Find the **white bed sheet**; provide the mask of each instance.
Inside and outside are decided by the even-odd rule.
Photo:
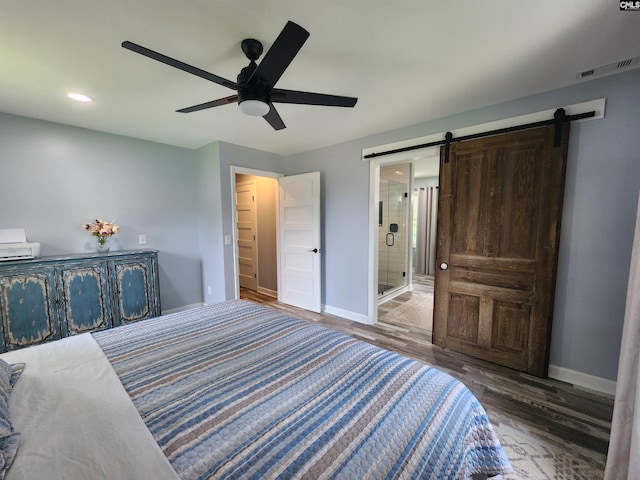
[[[7,476],[7,480],[78,479],[132,480],[137,479],[174,480],[179,478],[148,430],[109,362],[91,335],[87,333],[34,347],[3,353],[0,357],[9,363],[25,362],[26,366],[10,396],[10,414],[15,431],[21,433],[20,447],[14,462]]]

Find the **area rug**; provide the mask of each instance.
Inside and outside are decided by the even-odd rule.
[[[494,422],[494,428],[514,469],[514,473],[501,477],[501,480],[602,480],[604,476],[603,468],[598,467],[578,457],[572,451],[519,430],[510,425],[502,423],[498,424]],[[379,317],[379,321],[388,324],[416,327],[425,330],[431,330],[433,313],[433,294],[412,292],[403,294],[396,298],[389,301],[389,311]]]
[[[410,295],[408,300],[397,306],[393,307],[391,311],[382,316],[379,320],[385,323],[400,324],[431,331],[433,322],[433,308],[434,298],[433,294],[427,293],[414,294],[406,293],[397,298],[402,299],[406,295]],[[389,302],[398,302],[396,298]]]
[[[604,475],[602,470],[573,455],[567,451],[534,438],[528,435],[522,435],[509,426],[493,426],[514,469],[513,473],[502,477],[502,480],[521,480],[525,479],[544,480],[602,480]]]

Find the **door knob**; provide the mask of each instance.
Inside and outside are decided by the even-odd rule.
[[[316,253],[319,251],[317,250],[319,249],[315,248],[311,250],[308,250],[308,252]]]
[[[448,268],[448,264],[444,262],[443,261],[440,265],[440,269],[443,270],[447,270]]]

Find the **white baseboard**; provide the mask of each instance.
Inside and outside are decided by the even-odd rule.
[[[394,292],[381,296],[383,297],[378,297],[378,301],[377,302],[378,306],[401,295],[406,292],[409,291],[413,290],[413,286],[411,284],[410,286],[406,286],[397,290],[393,291]]]
[[[160,313],[163,315],[174,313],[194,308],[206,305],[205,303],[201,302],[199,303],[191,304],[168,310],[164,310]]]
[[[369,324],[368,316],[361,314],[334,307],[327,305],[322,305],[322,311],[328,314],[333,315],[350,320],[365,324]]]
[[[549,365],[548,376],[554,379],[573,384],[573,385],[603,393],[613,396],[615,395],[616,385],[615,381],[610,380],[554,365]]]
[[[258,286],[257,288],[257,292],[266,295],[277,299],[278,297],[278,292],[273,290]]]

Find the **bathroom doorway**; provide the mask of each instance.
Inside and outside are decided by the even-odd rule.
[[[433,155],[427,158],[413,158],[409,164],[380,165],[379,198],[382,208],[382,226],[379,225],[378,278],[378,322],[394,328],[408,329],[430,343],[433,321],[435,250],[437,215],[439,159]],[[404,198],[404,204],[408,210],[404,244],[405,250],[403,261],[407,272],[401,281],[389,268],[389,257],[386,245],[396,239],[387,239],[389,226],[385,216],[384,200],[389,199],[390,206],[400,189],[396,183],[405,185],[407,194]],[[391,287],[387,292],[381,292],[385,284]],[[395,286],[391,281],[383,282],[384,279],[396,280]],[[389,214],[389,218],[393,224],[393,217]],[[398,248],[395,253],[401,253]]]
[[[384,166],[380,170],[378,218],[378,250],[378,295],[379,301],[383,302],[405,291],[408,286],[409,256],[410,218],[409,213],[410,199],[408,194],[410,190],[411,164]]]

